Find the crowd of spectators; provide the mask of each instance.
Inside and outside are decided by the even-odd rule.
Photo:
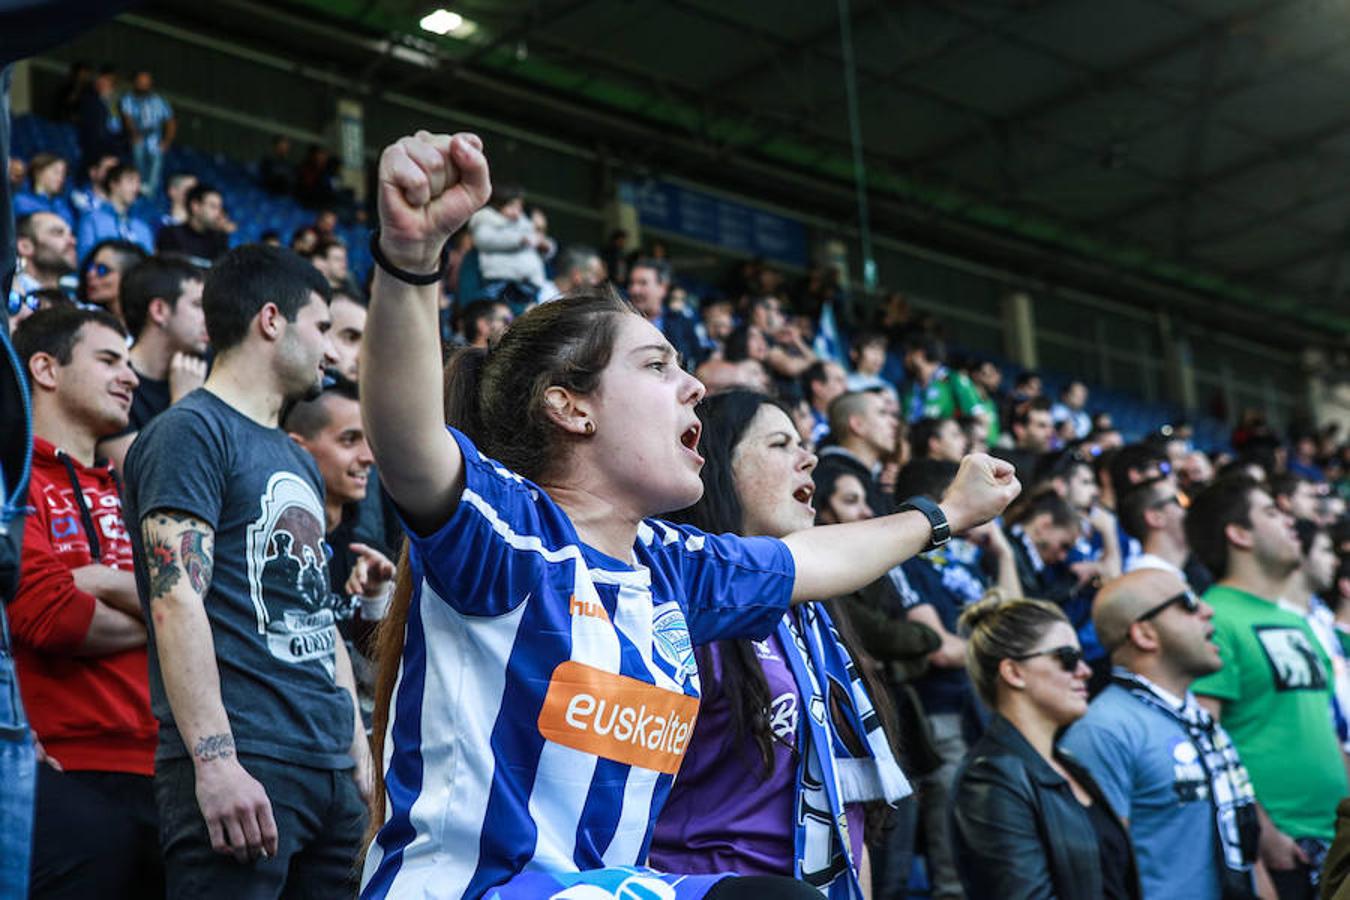
[[[1008,390],[996,360],[951,352],[941,321],[913,314],[900,293],[849,325],[847,353],[831,352],[822,330],[846,295],[835,272],[814,268],[797,283],[758,261],[739,266],[719,292],[688,292],[663,246],[632,253],[619,231],[599,250],[550,237],[547,219],[518,188],[500,187],[453,242],[443,301],[445,346],[489,347],[522,311],[570,291],[614,283],[712,393],[746,388],[781,400],[810,453],[817,520],[831,524],[884,515],[912,496],[940,500],[966,454],[987,451],[1013,465],[1024,491],[1007,515],[897,566],[883,595],[842,604],[844,616],[908,621],[932,632],[921,652],[889,657],[868,645],[905,734],[902,761],[917,786],[872,846],[874,898],[904,897],[915,853],[923,856],[932,897],[1240,897],[1245,882],[1279,897],[1312,897],[1333,839],[1350,746],[1350,447],[1333,428],[1278,434],[1257,414],[1245,416],[1222,452],[1192,447],[1185,422],[1164,423],[1132,443],[1093,405],[1087,383],[1070,377],[1053,397],[1036,371],[1019,372]],[[42,152],[27,161],[26,189],[16,197],[20,272],[8,306],[14,341],[32,384],[37,447],[20,591],[9,609],[22,691],[46,760],[39,785],[32,896],[151,896],[164,880],[197,897],[242,889],[218,851],[226,844],[182,738],[156,729],[149,678],[170,686],[165,703],[215,721],[228,714],[238,749],[273,761],[253,776],[273,799],[278,821],[256,820],[270,854],[305,860],[289,874],[342,881],[360,836],[352,796],[320,803],[324,784],[287,781],[287,763],[328,772],[349,748],[361,769],[374,687],[367,644],[389,601],[402,536],[364,437],[356,396],[367,301],[335,233],[333,160],[319,147],[293,168],[284,137],[259,169],[263,186],[320,207],[313,225],[270,247],[230,248],[222,193],[161,165],[175,132],[173,113],[143,71],[119,99],[115,73],[104,69],[62,97],[79,123],[88,185],[67,190],[68,161]],[[173,541],[235,586],[237,607],[204,618],[195,574],[156,569],[153,540]],[[152,590],[173,598],[180,626],[160,622],[155,654],[132,573],[133,554],[148,555]],[[155,533],[128,533],[122,510],[181,509]],[[250,583],[298,595],[308,617],[275,611]],[[337,649],[307,643],[332,621],[345,639]],[[148,217],[143,202],[164,181],[167,211]],[[286,684],[284,651],[305,669],[299,686]],[[261,505],[263,531],[253,536],[241,518]],[[296,390],[307,370],[328,370],[314,390]],[[287,344],[281,318],[313,331]],[[286,696],[278,714],[250,691]],[[234,747],[207,745],[206,758],[227,761]],[[175,772],[173,785],[151,783],[157,770]],[[218,783],[250,776],[221,766]]]

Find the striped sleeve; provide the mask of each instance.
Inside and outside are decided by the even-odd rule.
[[[795,563],[785,544],[776,538],[706,534],[690,526],[656,523],[655,537],[649,551],[655,559],[662,560],[672,569],[686,602],[686,615],[693,644],[702,644],[721,639],[736,638],[762,639],[768,636],[789,607],[795,576]]]
[[[436,594],[459,613],[477,616],[500,616],[518,607],[544,576],[547,565],[577,558],[574,550],[568,553],[564,516],[546,494],[496,462],[483,456],[467,436],[450,428],[464,456],[465,484],[461,499],[448,521],[434,533],[422,537],[403,523],[410,540],[410,557],[415,578],[425,578]]]

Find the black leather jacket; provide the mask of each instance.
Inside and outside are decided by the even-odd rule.
[[[967,754],[956,774],[951,823],[956,860],[966,894],[974,900],[1102,900],[1103,890],[1098,841],[1088,811],[1076,799],[1068,782],[1051,768],[1008,720],[995,714],[986,733]],[[1111,807],[1089,773],[1066,752],[1056,749],[1056,758],[1097,803]],[[1131,851],[1129,884],[1124,886],[1127,897],[1141,897],[1136,864]],[[1113,814],[1127,844],[1129,839],[1125,828]]]

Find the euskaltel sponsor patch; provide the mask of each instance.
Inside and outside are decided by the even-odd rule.
[[[692,735],[699,704],[698,698],[661,688],[637,679],[601,670],[575,661],[562,662],[554,671],[538,720],[539,731],[548,741],[629,765],[669,774],[677,772]]]

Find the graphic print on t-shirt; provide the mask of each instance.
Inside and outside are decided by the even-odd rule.
[[[259,634],[264,634],[270,655],[285,663],[300,663],[318,659],[333,673],[336,638],[335,617],[329,605],[327,558],[323,543],[323,506],[310,484],[294,473],[284,471],[273,474],[259,502],[259,515],[247,528],[248,574],[251,598],[256,612]]]
[[[1253,631],[1271,667],[1276,691],[1307,690],[1320,691],[1326,689],[1328,684],[1326,673],[1318,656],[1304,631],[1295,627],[1272,625],[1253,625]]]

